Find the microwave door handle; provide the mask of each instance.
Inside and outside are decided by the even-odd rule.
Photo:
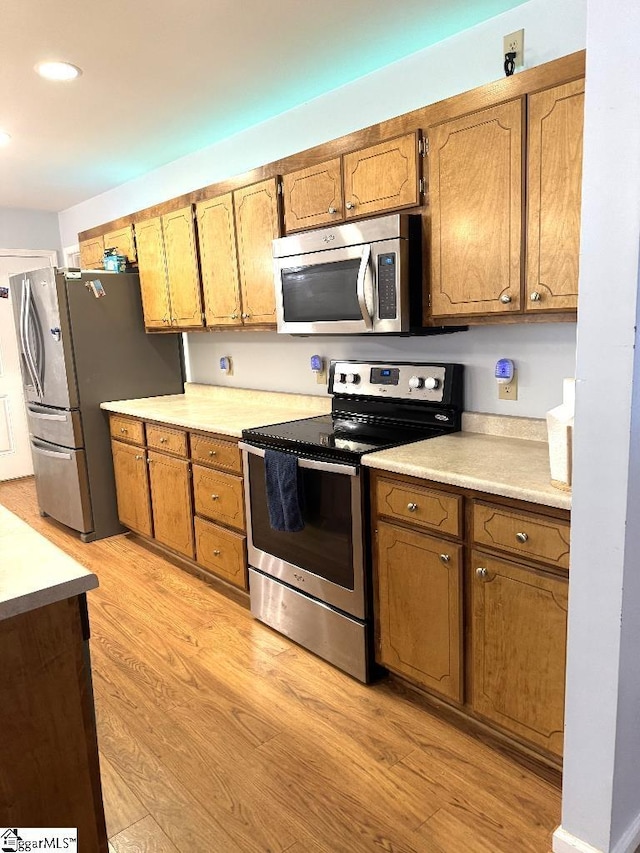
[[[369,245],[366,245],[363,250],[360,266],[358,271],[356,292],[359,305],[364,323],[367,330],[372,330],[373,324],[371,310],[368,305],[367,300],[367,295],[369,298],[369,303],[373,304],[373,283],[370,262],[371,250]]]

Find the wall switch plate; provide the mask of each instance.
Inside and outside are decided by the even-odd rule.
[[[509,383],[498,383],[498,400],[507,400],[516,401],[518,397],[517,369],[514,369],[513,377]]]
[[[503,37],[503,54],[514,52],[516,53],[515,62],[515,67],[520,68],[524,66],[524,28]]]

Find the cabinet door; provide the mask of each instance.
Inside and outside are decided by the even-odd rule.
[[[379,521],[377,537],[377,563],[379,606],[378,619],[380,662],[426,688],[458,702],[462,701],[461,665],[462,655],[461,546]]]
[[[136,224],[136,236],[139,273],[145,326],[149,328],[167,328],[170,324],[170,307],[161,217],[156,217]]]
[[[169,296],[171,311],[171,324],[175,327],[184,328],[203,327],[202,302],[192,206],[188,207],[162,216],[162,226],[164,239]]]
[[[279,234],[279,217],[277,179],[271,179],[234,191],[234,203],[238,250],[238,261],[241,287],[243,311],[242,315],[245,325],[266,324],[274,325],[276,321],[272,242]]]
[[[236,237],[232,193],[197,204],[196,209],[206,322],[208,326],[237,326],[242,325],[236,242]]]
[[[399,208],[415,206],[420,203],[418,184],[419,176],[418,133],[412,133],[345,155],[343,159],[344,175],[344,194],[347,219],[365,214],[372,214]]]
[[[80,264],[82,269],[103,269],[104,238],[101,236],[89,240],[81,241],[79,245],[80,253]]]
[[[523,202],[523,101],[517,100],[439,125],[429,130],[429,187],[431,210],[431,299],[433,316],[448,316],[513,312],[520,310]]]
[[[584,79],[534,94],[529,98],[528,143],[528,184],[526,310],[533,311],[576,309],[577,303],[581,199]]]
[[[341,164],[340,157],[327,162],[291,173],[283,176],[283,189],[285,224],[287,232],[341,221],[344,215]]]
[[[152,525],[146,451],[142,448],[133,446],[114,440],[111,445],[113,460],[119,521],[126,527],[147,536],[152,536],[153,532]]]
[[[124,255],[130,262],[135,262],[137,258],[133,230],[133,226],[129,225],[121,229],[105,233],[104,238],[104,249],[115,248],[118,254]]]
[[[550,575],[473,551],[471,564],[472,608],[472,705],[475,711],[509,731],[557,755],[562,754],[568,580]]]
[[[154,531],[156,540],[191,559],[194,555],[193,518],[189,465],[188,461],[149,451],[149,469]]]

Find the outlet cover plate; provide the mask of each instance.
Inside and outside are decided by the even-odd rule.
[[[516,52],[515,63],[515,68],[524,67],[524,28],[508,35],[505,35],[503,39],[503,54],[510,52]]]
[[[498,383],[498,400],[505,400],[516,401],[518,397],[517,369],[514,369],[514,374],[510,383]]]

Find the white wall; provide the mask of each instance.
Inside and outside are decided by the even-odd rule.
[[[60,251],[60,238],[58,217],[55,213],[25,209],[0,207],[0,247],[6,249],[54,249]]]
[[[254,127],[60,213],[62,246],[74,245],[78,232],[367,126],[502,77],[502,37],[524,26],[526,67],[531,67],[585,47],[585,0],[531,0],[517,8]],[[564,324],[494,326],[427,343],[398,339],[369,341],[334,338],[318,343],[268,335],[218,333],[189,335],[189,348],[192,354],[191,379],[216,384],[224,380],[214,367],[221,349],[229,350],[237,362],[233,383],[246,387],[263,387],[322,394],[305,369],[309,354],[321,347],[326,356],[407,357],[428,352],[428,359],[455,359],[469,365],[467,409],[542,417],[547,409],[561,401],[561,378],[574,375],[575,328]],[[497,357],[512,357],[520,367],[520,396],[518,402],[499,405],[490,371]],[[262,368],[266,364],[272,365],[269,377]]]

